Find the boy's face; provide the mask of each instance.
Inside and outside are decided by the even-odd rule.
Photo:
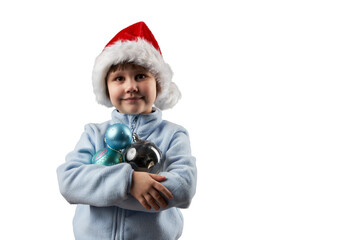
[[[119,111],[123,113],[130,114],[146,114],[152,112],[152,107],[156,99],[156,81],[153,75],[148,71],[144,68],[140,66],[132,64],[127,64],[113,72],[109,72],[107,80],[107,85],[110,99],[114,107]]]

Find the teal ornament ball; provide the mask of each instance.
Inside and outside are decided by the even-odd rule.
[[[122,153],[114,150],[108,147],[106,147],[97,152],[92,159],[92,162],[95,164],[107,166],[110,166],[118,164],[123,162],[123,158]]]
[[[132,133],[130,128],[123,124],[117,123],[109,126],[105,133],[105,137],[106,147],[102,149],[95,154],[92,159],[92,163],[101,165],[110,166],[124,162],[123,156],[122,154],[122,150],[129,146],[132,142]]]
[[[111,125],[107,130],[105,134],[105,141],[108,146],[113,149],[118,151],[123,149],[125,148],[132,143],[132,133],[129,127],[124,124],[118,123]]]

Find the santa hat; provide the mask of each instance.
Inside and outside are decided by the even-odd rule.
[[[100,55],[96,58],[92,76],[93,90],[96,96],[97,102],[108,107],[112,107],[112,103],[108,97],[105,78],[111,66],[124,62],[131,62],[147,69],[156,76],[157,83],[160,85],[161,90],[156,99],[155,106],[163,110],[173,107],[181,97],[181,93],[176,85],[172,80],[173,73],[169,65],[164,60],[159,45],[151,32],[144,22],[138,22],[120,31],[105,47]]]

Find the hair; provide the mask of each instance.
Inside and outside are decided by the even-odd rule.
[[[136,67],[134,66],[140,67],[149,72],[153,75],[156,81],[156,97],[161,92],[161,88],[159,83],[157,79],[157,74],[156,74],[152,72],[148,69],[131,61],[124,61],[117,64],[112,65],[109,69],[106,75],[105,79],[106,93],[108,98],[110,98],[109,96],[109,92],[107,84],[109,74],[119,70],[124,70],[128,67]]]

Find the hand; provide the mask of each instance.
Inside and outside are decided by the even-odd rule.
[[[166,177],[154,174],[143,172],[138,172],[134,171],[132,178],[132,183],[130,192],[145,208],[149,210],[153,207],[155,210],[159,210],[161,205],[164,209],[167,205],[167,202],[165,200],[160,194],[161,192],[167,199],[171,199],[174,197],[169,190],[159,183],[167,179]]]

